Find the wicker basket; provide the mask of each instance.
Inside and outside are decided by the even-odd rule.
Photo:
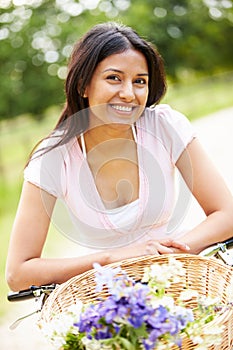
[[[187,254],[174,254],[173,257],[182,262],[186,272],[181,281],[177,284],[172,284],[167,292],[174,294],[174,297],[178,296],[182,290],[188,287],[197,291],[199,295],[215,297],[219,297],[222,302],[226,304],[233,301],[233,269],[214,258],[208,258]],[[50,322],[54,314],[60,313],[65,310],[78,299],[84,303],[95,302],[97,298],[101,297],[103,298],[107,296],[107,292],[103,291],[100,293],[95,292],[94,270],[90,270],[69,280],[56,288],[46,301],[41,314],[41,319],[46,322]],[[161,264],[168,263],[169,255],[163,255],[159,256],[147,256],[139,258],[133,258],[109,265],[112,267],[121,266],[124,271],[136,280],[140,280],[143,275],[145,267],[155,263]],[[210,347],[211,350],[233,350],[233,309],[229,308],[217,316],[211,324],[226,326],[222,335],[222,341],[220,346],[215,345]],[[195,349],[195,345],[189,339],[184,336],[182,344],[182,349],[189,350]],[[187,302],[187,306],[194,307],[193,302]]]

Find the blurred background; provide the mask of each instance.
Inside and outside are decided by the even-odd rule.
[[[55,124],[64,103],[64,84],[67,62],[73,46],[77,39],[93,25],[104,21],[118,21],[133,27],[141,35],[155,44],[164,58],[168,81],[168,92],[163,102],[170,103],[172,107],[184,113],[191,120],[197,119],[220,110],[233,106],[232,86],[233,78],[233,3],[229,0],[76,0],[0,0],[0,230],[0,315],[2,322],[9,308],[6,298],[8,288],[5,282],[4,272],[6,256],[10,233],[20,194],[23,176],[23,168],[30,151],[35,143],[47,134]],[[63,244],[63,238],[55,232],[51,232],[44,254],[51,254]]]

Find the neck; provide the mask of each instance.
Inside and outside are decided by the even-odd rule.
[[[109,140],[121,138],[122,139],[134,139],[132,132],[132,130],[131,125],[127,124],[103,124],[103,125],[95,127],[90,127],[86,133],[85,134],[85,138],[91,138],[94,142],[94,139],[97,144],[104,141]]]
[[[85,158],[87,153],[94,149],[99,145],[102,146],[108,144],[107,154],[109,151],[111,154],[111,144],[115,149],[116,143],[114,143],[114,140],[117,140],[117,145],[118,150],[125,148],[127,142],[130,140],[137,142],[137,138],[135,125],[117,124],[109,124],[107,125],[103,125],[96,127],[92,128],[85,132],[85,135],[82,134],[80,140],[81,145]],[[106,153],[106,148],[105,151]]]

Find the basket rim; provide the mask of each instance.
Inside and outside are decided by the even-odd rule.
[[[141,257],[134,258],[124,259],[120,261],[104,265],[103,267],[108,268],[114,268],[119,266],[123,268],[123,267],[131,264],[145,261],[152,260],[153,265],[156,261],[164,261],[164,263],[172,257],[178,260],[192,260],[197,262],[200,261],[222,268],[233,275],[233,267],[227,265],[219,259],[212,257],[206,257],[198,255],[192,254],[164,254],[162,255],[145,255]],[[60,291],[65,288],[74,281],[78,280],[93,274],[95,270],[94,268],[86,271],[80,274],[75,275],[66,281],[56,287],[50,296]]]

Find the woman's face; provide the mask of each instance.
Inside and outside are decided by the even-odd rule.
[[[99,63],[93,75],[90,83],[86,88],[85,95],[88,99],[92,117],[98,118],[103,123],[116,123],[131,124],[140,117],[146,105],[148,97],[148,82],[149,78],[147,62],[146,59],[142,53],[133,49],[129,49],[123,52],[111,55]]]

